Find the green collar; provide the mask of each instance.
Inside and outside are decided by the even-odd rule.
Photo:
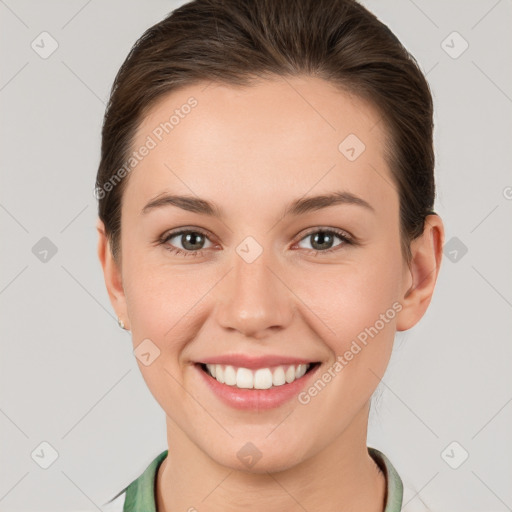
[[[159,467],[167,455],[168,450],[165,450],[156,457],[149,465],[143,473],[126,488],[122,492],[126,491],[126,495],[123,510],[123,512],[156,512],[156,475]]]
[[[124,505],[123,512],[157,512],[155,500],[156,492],[156,475],[160,465],[168,454],[168,450],[165,450],[154,459],[140,476],[119,493],[116,497],[126,491],[126,495]],[[386,504],[384,512],[400,512],[402,504],[403,492],[403,484],[399,475],[387,457],[380,451],[372,447],[368,447],[369,453],[386,476],[387,488],[387,493]]]
[[[380,451],[372,447],[368,447],[369,453],[377,464],[386,477],[387,487],[387,494],[384,512],[400,512],[402,507],[403,493],[403,483],[398,473],[387,457]]]

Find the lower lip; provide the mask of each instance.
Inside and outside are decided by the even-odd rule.
[[[230,386],[219,382],[202,369],[198,363],[195,367],[211,390],[225,403],[230,406],[237,409],[254,410],[266,410],[278,407],[290,400],[294,397],[298,395],[316,373],[320,365],[318,365],[307,373],[302,377],[292,382],[262,390],[256,389],[241,389],[234,386]]]

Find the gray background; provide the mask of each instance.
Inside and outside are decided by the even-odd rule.
[[[94,180],[99,158],[101,122],[112,79],[137,37],[182,2],[118,0],[28,1],[0,0],[1,73],[0,77],[1,139],[0,221],[2,232],[0,275],[1,346],[0,373],[0,511],[99,511],[101,504],[136,477],[166,445],[164,414],[146,387],[132,353],[130,336],[118,328],[104,285],[96,250]],[[511,0],[364,1],[365,5],[392,29],[420,63],[432,87],[436,109],[437,211],[445,219],[446,235],[445,257],[432,303],[422,322],[406,333],[399,333],[390,366],[377,392],[370,422],[368,444],[381,449],[435,511],[512,511],[512,342],[512,240],[510,227],[512,210],[511,136],[512,120],[512,79]],[[40,43],[43,30],[59,43],[57,51],[44,59],[30,45]],[[42,443],[49,443],[59,456],[46,470],[52,449]],[[449,466],[460,464],[466,450],[470,457],[456,469]],[[48,241],[46,236],[58,251],[53,255]],[[470,46],[460,55],[465,40]]]

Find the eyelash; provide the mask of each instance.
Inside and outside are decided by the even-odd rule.
[[[344,231],[331,228],[315,228],[309,231],[301,238],[296,243],[300,242],[311,235],[320,232],[326,234],[334,235],[341,239],[343,243],[328,249],[322,251],[311,249],[305,249],[308,253],[312,251],[316,255],[330,253],[340,249],[346,245],[356,245],[356,242],[353,237]],[[185,230],[181,230],[164,234],[158,241],[158,245],[164,245],[165,249],[176,255],[180,255],[184,257],[194,256],[192,257],[201,256],[206,249],[202,249],[194,251],[185,251],[179,248],[167,245],[167,241],[179,235],[187,233],[198,233],[208,238],[208,234],[204,231],[200,229],[189,229]]]

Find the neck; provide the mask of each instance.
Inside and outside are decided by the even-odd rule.
[[[157,472],[156,501],[158,512],[192,511],[197,510],[208,512],[233,512],[241,510],[270,512],[316,510],[328,512],[350,511],[383,512],[386,498],[386,478],[368,452],[366,442],[366,430],[369,408],[368,404],[338,438],[311,457],[297,465],[279,472],[251,473],[237,470],[216,463],[201,450],[167,417],[167,425],[169,453]]]

